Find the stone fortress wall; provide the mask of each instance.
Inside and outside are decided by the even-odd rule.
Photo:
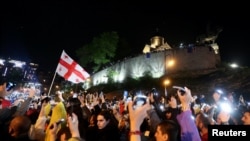
[[[162,51],[158,51],[150,52],[150,58],[145,54],[138,55],[138,56],[121,61],[107,68],[96,73],[91,76],[91,81],[93,85],[97,85],[102,83],[106,83],[108,79],[107,74],[109,73],[108,71],[112,70],[115,74],[112,79],[116,82],[121,82],[127,77],[138,78],[142,76],[147,72],[150,72],[154,78],[160,77],[166,74],[171,73],[183,71],[191,71],[211,69],[215,69],[220,62],[220,57],[219,53],[215,51],[213,47],[209,46],[200,46],[198,47],[187,48],[177,49],[165,49]],[[175,60],[175,65],[171,67],[167,67],[166,62],[172,59]]]

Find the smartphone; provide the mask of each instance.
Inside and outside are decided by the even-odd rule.
[[[7,82],[6,85],[6,91],[9,91],[13,89],[16,85],[15,83],[11,82]]]
[[[57,126],[62,123],[65,122],[65,119],[62,118],[56,122]],[[53,129],[54,127],[53,123],[50,127],[50,129]]]
[[[160,96],[159,95],[156,89],[154,87],[151,91],[151,92],[153,95],[154,99],[156,99]]]
[[[51,98],[46,96],[46,97],[41,100],[41,103],[46,102],[46,103],[50,102]]]
[[[136,95],[134,98],[134,108],[140,107],[141,106],[145,104],[146,104],[147,98],[145,95]]]
[[[128,97],[128,91],[124,91],[123,94],[123,98],[125,101]]]
[[[179,86],[173,86],[174,89],[178,89],[182,96],[183,95],[186,93],[186,92],[184,88]]]

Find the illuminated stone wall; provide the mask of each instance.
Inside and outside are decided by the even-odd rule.
[[[115,71],[117,73],[113,76],[114,82],[121,82],[127,77],[140,78],[146,72],[150,72],[154,78],[160,77],[167,73],[172,73],[182,71],[187,71],[198,70],[211,69],[216,68],[216,65],[220,63],[220,58],[219,54],[215,54],[215,53],[211,48],[207,47],[195,47],[197,48],[190,49],[186,48],[182,49],[172,49],[160,52],[155,52],[150,54],[150,58],[147,58],[145,54],[142,54],[136,57],[131,58],[127,58],[127,59],[119,62],[110,67],[98,72],[91,76],[91,80],[93,85],[97,85],[101,83],[106,83],[108,79],[107,74],[109,70]],[[171,59],[175,59],[175,65],[170,68],[166,67],[165,62]]]

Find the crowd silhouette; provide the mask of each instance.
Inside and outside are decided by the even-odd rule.
[[[135,99],[135,95],[131,97],[115,98],[111,100],[106,99],[103,92],[86,93],[86,94],[75,93],[64,99],[63,93],[59,91],[55,94],[55,99],[43,93],[37,93],[36,88],[29,88],[20,96],[11,96],[14,89],[7,89],[6,87],[8,80],[1,78],[0,85],[0,139],[4,141],[30,141],[63,141],[67,140],[74,141],[163,141],[208,141],[208,126],[217,125],[250,125],[250,109],[248,103],[241,94],[236,100],[233,93],[223,94],[218,91],[214,91],[210,101],[203,95],[193,96],[189,88],[184,87],[184,93],[177,89],[175,93],[170,94],[166,97],[159,98],[155,90],[147,92],[139,99]]]

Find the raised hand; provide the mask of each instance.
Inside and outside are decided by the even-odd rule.
[[[78,126],[79,122],[78,124],[78,118],[76,114],[72,113],[72,116],[68,116],[68,126],[70,130],[72,137],[80,137],[79,128],[78,130]]]

